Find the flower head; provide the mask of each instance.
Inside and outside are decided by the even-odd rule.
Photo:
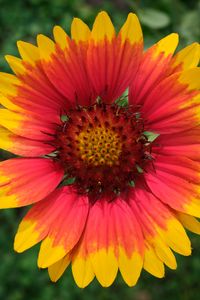
[[[108,286],[112,284],[119,270],[126,283],[131,286],[135,285],[143,268],[156,277],[164,277],[164,264],[172,269],[176,269],[176,260],[173,251],[185,255],[191,255],[191,245],[184,228],[200,234],[200,226],[195,217],[200,217],[200,167],[199,163],[200,125],[200,69],[197,67],[200,55],[199,45],[195,43],[174,54],[178,41],[177,33],[169,35],[144,52],[142,34],[138,18],[131,12],[117,35],[108,15],[102,11],[96,18],[91,31],[81,20],[74,18],[71,28],[71,38],[58,26],[54,26],[54,41],[42,35],[38,35],[37,46],[19,40],[18,45],[21,59],[8,55],[6,58],[15,75],[0,73],[1,91],[1,104],[5,107],[0,110],[0,147],[20,156],[0,163],[0,207],[4,208],[33,205],[19,226],[14,245],[16,251],[21,252],[41,242],[37,266],[41,268],[48,268],[50,277],[54,281],[58,280],[70,263],[75,281],[81,287],[87,286],[95,276],[102,286]]]

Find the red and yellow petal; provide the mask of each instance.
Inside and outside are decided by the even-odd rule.
[[[28,249],[36,244],[42,240],[47,236],[50,229],[51,224],[56,221],[62,211],[62,201],[63,187],[62,189],[58,189],[54,191],[44,199],[34,205],[28,212],[21,222],[18,228],[15,238],[14,247],[16,252],[22,252]]]
[[[86,52],[88,45],[88,40],[75,41],[71,40],[64,30],[57,25],[54,29],[54,35],[55,43],[47,37],[42,35],[39,35],[37,40],[41,59],[43,67],[47,76],[56,89],[69,101],[70,105],[78,104],[81,105],[86,105],[90,104],[93,98],[93,93],[91,88],[89,79],[87,74],[86,65]],[[72,25],[73,28],[76,25]],[[86,36],[85,32],[83,36]]]
[[[117,275],[118,267],[127,284],[131,286],[135,285],[142,269],[143,259],[143,239],[140,228],[129,206],[125,201],[119,199],[110,203],[106,201],[101,202],[99,201],[94,204],[90,209],[86,226],[82,239],[79,244],[79,248],[72,257],[72,270],[76,282],[81,288],[88,284],[93,276],[93,272],[101,285],[106,287],[111,285]],[[85,268],[89,270],[87,280],[81,276],[80,278],[81,266],[86,263]]]
[[[51,225],[49,229],[48,234],[41,244],[38,260],[38,266],[42,268],[46,268],[55,263],[61,259],[75,247],[79,240],[84,229],[88,213],[89,206],[87,197],[78,195],[71,190],[66,188],[60,196],[57,209],[55,207],[58,216]],[[73,221],[76,220],[76,222]]]
[[[78,44],[82,44],[84,47],[84,43],[88,41],[90,37],[91,33],[89,28],[82,20],[78,18],[74,18],[71,25],[71,36],[72,40],[73,40]]]
[[[48,159],[40,158],[18,158],[6,160],[0,163],[0,185],[1,189],[0,194],[0,208],[6,208],[24,206],[41,200],[53,191],[57,186],[60,182],[63,176],[63,170],[60,165],[52,160]]]
[[[115,278],[118,270],[118,266],[117,259],[114,252],[114,247],[112,239],[113,239],[112,234],[113,229],[109,225],[109,221],[108,217],[110,213],[109,207],[103,207],[108,205],[99,203],[90,208],[89,214],[85,231],[86,237],[86,247],[88,255],[92,265],[92,269],[93,269],[97,279],[103,286],[107,286],[111,285]],[[97,227],[98,229],[98,235],[97,232]],[[109,272],[106,271],[109,269]]]
[[[60,119],[61,107],[58,108],[58,104],[56,104],[57,108],[55,108],[54,102],[51,101],[51,97],[44,96],[37,91],[37,87],[33,88],[34,86],[24,84],[24,81],[20,79],[13,75],[4,73],[0,73],[1,94],[0,104],[9,109],[0,109],[0,125],[8,129],[14,133],[21,136],[31,138],[31,139],[46,140],[53,139],[49,135],[55,134],[56,124],[60,124]],[[33,80],[34,81],[33,85],[39,86],[39,84]],[[42,88],[45,90],[45,87]]]
[[[129,96],[129,103],[132,104],[143,105],[146,101],[146,97],[153,88],[165,77],[166,71],[176,48],[178,43],[178,34],[173,33],[160,40],[157,44],[154,45],[145,52],[143,56],[142,61],[137,71],[137,73],[130,85]]]
[[[6,128],[15,134],[24,137],[41,141],[49,141],[53,140],[53,137],[55,133],[58,124],[56,124],[56,120],[55,119],[55,123],[48,123],[45,119],[45,115],[44,118],[36,118],[31,116],[26,113],[18,113],[10,110],[4,109],[0,109],[0,126],[2,126]]]
[[[199,87],[200,89],[200,68],[193,68],[180,73],[176,73],[168,77],[159,83],[147,96],[145,102],[142,109],[145,119],[148,120],[147,122],[152,131],[164,134],[175,133],[175,132],[187,130],[193,127],[195,127],[199,124],[200,116],[199,106],[200,96]]]
[[[107,13],[102,12],[97,15],[94,23],[89,44],[87,58],[88,70],[90,77],[90,79],[93,85],[97,95],[101,97],[105,102],[110,103],[117,99],[127,88],[136,71],[141,58],[143,43],[141,27],[137,18],[134,14],[129,14],[128,18],[117,36],[116,35],[113,25]]]
[[[167,206],[160,201],[152,194],[139,188],[135,191],[135,195],[132,202],[131,202],[133,210],[138,219],[143,232],[144,238],[146,243],[145,254],[145,259],[144,268],[153,275],[160,277],[164,276],[163,268],[162,264],[160,264],[159,260],[164,263],[169,267],[173,269],[176,268],[176,261],[174,256],[170,248],[176,252],[185,255],[190,255],[191,249],[190,242],[185,232],[183,227],[176,217]]]
[[[17,252],[22,252],[33,246],[43,240],[40,251],[38,261],[40,267],[45,267],[53,265],[51,269],[55,267],[54,265],[57,261],[60,267],[60,260],[69,253],[69,249],[74,247],[81,236],[86,220],[88,209],[87,198],[81,197],[72,194],[69,188],[65,187],[56,190],[43,200],[33,206],[29,211],[20,224],[15,239],[14,247]],[[45,247],[50,240],[49,247],[45,248]],[[65,254],[61,256],[58,256],[61,252]],[[67,261],[64,259],[63,265]],[[75,217],[77,222],[74,222]],[[58,225],[58,220],[60,221]],[[73,221],[72,220],[73,215]]]
[[[50,112],[56,116],[60,113],[62,109],[66,108],[69,104],[66,98],[61,95],[55,88],[48,79],[42,67],[41,62],[39,50],[37,47],[29,43],[18,41],[18,48],[21,55],[22,59],[8,55],[6,58],[10,66],[18,78],[18,84],[14,86],[15,88],[15,94],[10,96],[10,93],[6,93],[6,97],[13,103],[21,108],[26,110],[33,114],[48,113]],[[3,78],[8,75],[3,74]],[[0,76],[0,81],[4,80]]]
[[[168,68],[166,76],[168,76],[176,72],[178,72],[192,68],[197,67],[199,63],[200,57],[200,46],[198,43],[194,43],[186,47],[181,50],[172,58]]]
[[[145,177],[147,183],[152,192],[163,202],[175,210],[180,212],[198,217],[200,217],[200,203],[199,190],[200,176],[199,178],[200,170],[199,165],[191,160],[186,158],[182,158],[166,156],[160,156],[155,160],[154,164],[156,171],[156,173],[153,169],[148,171]]]
[[[41,141],[37,141],[22,137],[14,134],[8,130],[2,127],[0,127],[0,148],[7,151],[11,152],[17,155],[29,157],[33,157],[40,156],[51,153],[51,152],[55,150],[55,148],[49,144]]]
[[[88,252],[86,246],[86,236],[84,233],[76,250],[74,254],[73,252],[72,263],[72,273],[75,281],[77,285],[81,288],[83,288],[89,285],[94,278],[95,276],[91,261],[90,261]]]

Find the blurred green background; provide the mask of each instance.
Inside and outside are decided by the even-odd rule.
[[[23,209],[0,211],[0,300],[63,300],[67,299],[74,300],[112,300],[116,299],[133,300],[158,300],[162,299],[179,300],[197,300],[200,296],[200,238],[191,234],[193,248],[193,257],[177,257],[178,263],[178,268],[175,272],[167,269],[165,278],[161,280],[152,277],[143,271],[141,278],[136,288],[128,288],[123,282],[120,275],[112,287],[105,289],[101,288],[95,280],[89,287],[84,290],[77,288],[72,278],[70,268],[64,275],[60,281],[56,284],[51,283],[45,270],[38,270],[36,265],[38,246],[23,254],[16,254],[13,250],[13,240],[17,225],[24,214],[24,210]],[[72,16],[80,17],[91,26],[95,16],[102,9],[107,10],[111,16],[115,25],[118,30],[126,18],[128,12],[133,11],[138,14],[143,27],[145,39],[145,46],[148,47],[162,37],[172,32],[178,32],[180,36],[180,48],[192,42],[200,40],[200,1],[194,0],[142,0],[120,0],[112,1],[90,0],[86,1],[80,0],[0,0],[0,71],[10,71],[4,59],[5,54],[17,55],[16,43],[18,39],[35,43],[36,34],[41,33],[51,36],[53,25],[57,24],[63,26],[69,33]],[[0,161],[12,156],[8,153],[0,151]]]

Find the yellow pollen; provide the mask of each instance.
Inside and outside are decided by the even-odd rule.
[[[77,140],[77,150],[80,158],[87,163],[95,166],[99,166],[106,165],[110,166],[119,164],[119,158],[122,151],[122,142],[120,137],[117,133],[110,129],[100,126],[102,127],[95,127],[94,129],[90,129],[86,128],[78,135]]]

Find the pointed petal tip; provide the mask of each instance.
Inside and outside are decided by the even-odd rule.
[[[36,38],[37,40],[37,42],[38,44],[46,42],[53,42],[51,39],[46,36],[42,34],[38,34]]]
[[[89,29],[86,23],[83,22],[80,18],[76,17],[74,17],[71,23],[71,28],[78,27],[76,26],[81,26],[82,27],[83,26],[88,28]]]
[[[48,267],[48,270],[49,276],[52,282],[57,282],[61,277],[69,265],[71,261],[71,259],[70,255],[66,255],[66,256],[54,264]]]
[[[48,268],[49,267],[47,263],[45,262],[47,261],[45,261],[41,258],[40,253],[37,260],[37,264],[38,268],[43,269]]]
[[[75,17],[72,21],[71,26],[71,35],[72,39],[73,39],[77,42],[83,41],[87,41],[89,38],[91,32],[90,31],[89,27],[79,18]]]
[[[105,11],[104,10],[100,11],[97,15],[97,18],[99,16],[103,17],[107,17],[105,18],[109,17],[108,13]]]
[[[97,24],[95,23],[100,23],[105,25],[103,26],[111,26],[109,25],[113,26],[112,22],[110,18],[110,17],[106,11],[102,11],[98,13],[95,19],[94,24],[93,26]]]
[[[23,250],[20,246],[19,242],[18,241],[14,241],[14,251],[18,253],[22,253],[26,250],[24,248]]]
[[[112,41],[112,40],[115,36],[115,29],[109,16],[105,11],[101,11],[96,17],[93,26],[91,34],[92,39],[97,45],[100,41],[100,43],[106,39],[110,42]]]
[[[25,43],[24,41],[20,40],[19,39],[16,43],[19,50],[20,46],[21,48],[24,42]]]
[[[13,56],[8,54],[6,55],[4,55],[4,57],[8,64],[10,65],[11,60],[12,62]]]
[[[53,28],[53,35],[61,33],[63,35],[64,33],[65,37],[67,35],[65,31],[61,26],[57,25],[56,24]]]
[[[4,55],[4,57],[6,60],[10,58],[11,57],[13,56],[11,55],[8,54]]]
[[[127,17],[127,19],[130,18],[130,19],[134,19],[138,21],[139,21],[139,19],[137,15],[135,14],[136,13],[130,12]]]
[[[53,246],[51,240],[47,238],[42,242],[40,249],[38,257],[38,261],[37,261],[39,269],[40,268],[46,268],[54,264],[63,258],[66,254],[66,252],[64,248],[60,246]]]
[[[18,40],[17,43],[17,45],[19,52],[23,52],[20,54],[23,54],[24,52],[25,51],[32,52],[33,56],[35,54],[36,56],[37,50],[38,52],[37,46],[36,46],[33,44],[29,42],[21,41],[23,40]],[[25,55],[21,55],[23,56]]]
[[[53,30],[53,34],[55,42],[62,50],[67,49],[69,46],[68,40],[68,36],[64,29],[60,26],[56,25],[57,26],[54,26]]]
[[[47,61],[51,60],[51,56],[55,51],[55,43],[48,37],[42,34],[38,34],[40,35],[37,35],[37,43],[40,53],[40,57],[46,61]]]
[[[38,34],[36,38],[38,46],[42,41],[43,43],[43,40],[47,37],[42,34]]]
[[[123,45],[127,40],[128,40],[131,45],[139,44],[143,42],[143,37],[142,30],[138,17],[133,13],[129,13],[126,20],[121,29],[119,33],[120,38],[121,37]]]
[[[20,46],[24,44],[27,44],[27,42],[20,40],[17,41],[17,46]]]
[[[72,20],[71,25],[77,23],[82,22],[82,20],[80,18],[76,17],[75,16]]]
[[[179,41],[179,34],[177,33],[172,33],[167,37],[170,37],[172,41],[178,45]]]
[[[56,283],[60,278],[60,277],[57,273],[53,272],[51,267],[48,267],[48,272],[50,280],[54,283]]]
[[[58,30],[63,29],[58,25],[54,25],[53,28],[53,34],[55,34],[55,32],[60,31]]]

